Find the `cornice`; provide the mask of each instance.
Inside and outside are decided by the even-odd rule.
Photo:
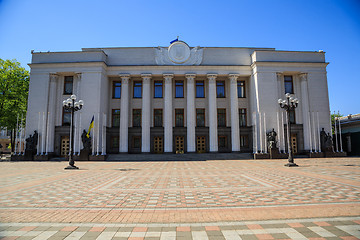
[[[259,66],[267,66],[286,67],[292,67],[296,66],[301,67],[325,67],[330,63],[326,62],[288,62],[276,61],[266,62],[256,61],[251,64],[251,68],[253,68]]]

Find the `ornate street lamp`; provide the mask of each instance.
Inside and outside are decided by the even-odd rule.
[[[74,112],[78,111],[78,110],[82,109],[84,103],[83,100],[78,100],[80,101],[76,102],[76,95],[71,95],[71,97],[66,100],[63,101],[63,106],[66,110],[70,110],[71,112],[71,127],[70,125],[71,131],[70,146],[69,165],[64,169],[80,169],[74,165],[75,163],[73,159],[73,152],[74,132]]]
[[[285,109],[285,110],[287,113],[287,133],[288,151],[289,155],[288,156],[288,163],[284,165],[290,167],[294,167],[298,166],[294,161],[293,157],[292,146],[290,142],[291,131],[290,120],[290,111],[294,110],[298,105],[298,99],[294,98],[289,94],[291,93],[286,93],[286,100],[280,99],[278,99],[278,102],[281,108]]]

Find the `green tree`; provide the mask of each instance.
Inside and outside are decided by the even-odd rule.
[[[29,88],[29,72],[19,65],[21,64],[15,60],[4,60],[0,58],[0,127],[5,127],[9,130],[15,130],[16,128],[17,117],[19,116],[19,123],[22,115],[25,120],[26,115],[27,105],[28,92]],[[12,151],[14,151],[15,141],[13,134],[11,136],[11,141]],[[23,124],[25,122],[23,119]]]
[[[335,117],[343,117],[343,114],[338,113],[340,112],[337,113],[333,112],[335,113],[331,114],[331,123],[333,127],[335,123]],[[332,133],[335,134],[334,128],[333,130],[332,128]],[[337,123],[338,125],[338,122]]]

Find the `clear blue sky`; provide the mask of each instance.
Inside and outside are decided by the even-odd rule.
[[[80,50],[84,47],[135,47],[166,46],[178,35],[191,46],[242,47],[273,47],[279,50],[302,50],[311,51],[324,50],[326,54],[326,61],[330,63],[327,68],[331,111],[340,111],[343,115],[360,113],[360,63],[356,59],[360,57],[360,0],[301,0],[265,1],[225,0],[221,1],[211,0],[186,0],[176,1],[152,0],[0,0],[0,59],[16,59],[29,70],[27,64],[31,62],[31,50],[40,51],[63,51]]]

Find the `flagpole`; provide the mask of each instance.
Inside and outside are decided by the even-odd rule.
[[[93,137],[92,152],[93,157],[95,154],[95,133],[94,135],[95,131],[95,119],[94,117],[93,130]],[[95,111],[94,113],[93,117],[95,115]]]
[[[98,112],[98,116],[97,131],[97,143],[96,141],[97,145],[97,149],[96,154],[98,157],[99,153],[99,139],[100,135],[99,137],[100,133],[100,112]]]
[[[279,145],[278,143],[279,149],[279,153],[281,153],[281,149],[280,148],[281,144],[280,133],[280,125],[279,116],[279,112],[277,112],[277,124],[278,130],[277,128],[278,132],[278,137]]]
[[[320,153],[321,151],[321,144],[320,133],[319,118],[319,112],[317,112],[317,116],[318,130],[317,128],[318,135],[317,133],[318,137],[319,151]]]
[[[20,132],[20,146],[19,155],[23,154],[22,153],[22,148],[23,150],[22,146],[22,142],[23,138],[22,140],[23,130],[23,115],[21,115],[21,123],[20,127],[21,125]]]
[[[309,119],[308,123],[309,127],[309,137],[310,143],[309,141],[310,145],[310,153],[314,152],[311,150],[313,150],[312,139],[311,128],[312,130],[311,125],[311,112],[309,112]]]
[[[39,111],[39,115],[38,113],[39,116],[38,121],[38,135],[37,150],[37,155],[39,155],[40,151],[40,122],[41,116],[40,118],[41,114]]]
[[[19,113],[17,116],[17,120],[15,134],[15,144],[14,148],[15,152],[15,156],[17,153],[17,148],[18,134],[18,127]]]
[[[102,152],[101,150],[102,154],[102,155],[106,155],[105,150],[104,136],[105,136],[104,132],[105,124],[105,113],[103,113],[103,117],[102,130]]]
[[[266,115],[265,114],[266,114],[264,111],[264,138],[265,149],[264,150],[266,154],[267,152],[267,146],[266,131]]]
[[[45,129],[46,125],[45,122],[45,112],[43,112],[43,119],[42,124],[43,122],[42,133],[42,142],[41,147],[42,147],[41,151],[41,155],[44,155],[45,149],[44,151],[45,145]]]
[[[50,112],[48,112],[47,117],[47,129],[46,140],[47,138],[46,143],[46,151],[45,155],[48,155],[49,143],[49,126],[50,116],[49,118]]]
[[[79,134],[78,143],[78,150],[79,148],[78,156],[80,155],[81,147],[81,118],[82,114],[80,111],[79,118],[79,123],[78,136]]]

